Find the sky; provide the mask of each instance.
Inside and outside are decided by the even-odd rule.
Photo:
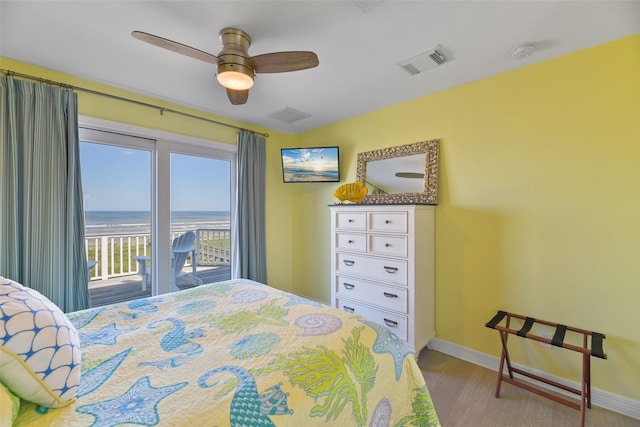
[[[282,160],[284,168],[312,169],[317,170],[335,169],[338,163],[338,152],[337,148],[320,147],[318,148],[308,148],[282,149]]]
[[[150,211],[151,201],[151,151],[85,142],[81,142],[80,147],[81,169],[85,211]],[[171,211],[228,211],[230,207],[230,162],[221,160],[171,153]]]

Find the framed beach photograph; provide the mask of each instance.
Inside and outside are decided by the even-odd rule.
[[[338,146],[329,146],[327,147],[293,148],[282,148],[281,150],[283,177],[283,183],[302,183],[325,182],[340,182],[339,151]]]

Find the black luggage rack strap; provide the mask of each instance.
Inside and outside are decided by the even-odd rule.
[[[537,394],[580,411],[580,425],[584,427],[585,407],[591,408],[591,394],[590,357],[596,357],[602,359],[608,359],[603,350],[603,340],[606,336],[600,333],[546,321],[503,311],[499,311],[485,326],[499,331],[502,347],[502,351],[495,396],[499,398],[501,385],[503,381]],[[507,339],[510,334],[581,353],[583,357],[582,382],[580,390],[553,381],[512,366],[507,347]],[[580,395],[580,403],[549,393],[527,382],[522,382],[514,378],[514,373],[516,373],[575,394]],[[530,332],[535,323],[555,328],[555,332],[552,339],[545,338]],[[565,343],[565,337],[568,332],[582,334],[582,346]],[[512,319],[518,319],[523,322],[519,330],[510,328]],[[508,375],[503,374],[505,362],[508,370]],[[499,324],[506,318],[505,326]],[[590,336],[591,348],[588,347]]]

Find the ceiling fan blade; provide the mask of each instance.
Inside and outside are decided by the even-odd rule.
[[[252,63],[256,73],[274,73],[296,71],[311,68],[318,66],[319,62],[317,55],[313,52],[307,51],[289,51],[287,52],[278,52],[259,55],[249,58],[250,63]]]
[[[226,89],[227,94],[231,104],[235,105],[239,105],[244,104],[247,102],[248,98],[249,90],[238,90]]]
[[[406,172],[398,172],[394,174],[396,175],[394,176],[401,178],[417,178],[421,179],[424,178],[424,173]]]
[[[171,51],[197,59],[216,65],[217,65],[219,61],[218,57],[203,51],[165,38],[140,31],[133,31],[131,34],[134,38]]]

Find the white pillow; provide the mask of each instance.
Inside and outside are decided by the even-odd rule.
[[[0,381],[21,398],[44,407],[56,408],[68,405],[75,400],[81,376],[81,355],[79,338],[76,330],[62,311],[54,304],[40,293],[8,279],[0,277]]]

